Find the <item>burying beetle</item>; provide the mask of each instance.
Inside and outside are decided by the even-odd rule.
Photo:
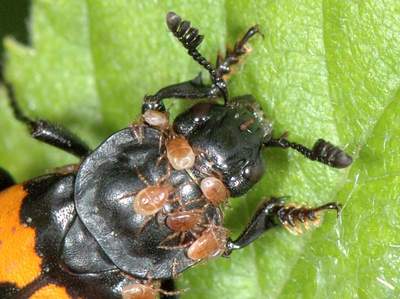
[[[46,296],[57,298],[115,298],[152,299],[158,296],[179,296],[171,286],[171,281],[184,271],[200,262],[216,256],[225,256],[250,244],[270,228],[282,225],[293,232],[300,233],[311,224],[318,224],[324,210],[339,210],[338,203],[330,203],[314,208],[310,208],[286,204],[280,198],[271,198],[262,203],[247,226],[237,239],[232,240],[227,229],[223,227],[223,214],[221,208],[228,198],[243,195],[264,175],[262,148],[269,147],[292,148],[308,158],[339,169],[349,166],[353,160],[344,151],[320,138],[311,149],[288,140],[286,136],[276,139],[272,137],[272,124],[265,119],[260,108],[250,95],[229,98],[226,82],[232,67],[247,53],[246,42],[259,31],[257,26],[251,27],[247,32],[223,58],[219,56],[215,68],[197,50],[203,39],[199,32],[173,12],[167,14],[167,26],[187,50],[189,55],[210,73],[211,85],[204,84],[199,76],[192,80],[163,88],[154,95],[145,97],[140,121],[112,135],[93,151],[69,131],[44,120],[32,120],[23,113],[18,105],[10,85],[6,85],[11,105],[16,118],[30,128],[32,137],[73,154],[81,159],[80,164],[16,185],[5,171],[0,171],[0,201],[2,208],[0,212],[0,298],[42,298]],[[178,116],[171,125],[163,104],[165,98],[208,99],[212,101],[196,104]],[[218,104],[213,99],[224,98],[224,104]]]

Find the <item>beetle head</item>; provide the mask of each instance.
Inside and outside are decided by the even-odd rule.
[[[243,96],[232,101],[226,106],[213,103],[199,103],[177,117],[174,122],[174,132],[185,136],[199,157],[196,161],[197,168],[202,169],[205,163],[211,167],[213,171],[219,174],[233,197],[238,196],[247,192],[255,183],[259,181],[264,172],[264,165],[261,154],[263,143],[271,134],[272,127],[270,122],[264,120],[261,110],[251,96]]]

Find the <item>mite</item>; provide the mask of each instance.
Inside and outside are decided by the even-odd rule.
[[[193,167],[195,160],[195,155],[192,148],[188,142],[185,137],[179,136],[171,139],[167,141],[166,146],[167,155],[169,162],[174,169],[179,170],[189,169]]]
[[[270,147],[295,150],[307,158],[335,168],[345,168],[352,163],[351,157],[338,147],[322,139],[317,140],[312,149],[289,140],[286,135],[274,139],[273,128],[251,95],[232,97],[228,94],[227,81],[235,65],[249,52],[247,42],[259,32],[258,26],[252,26],[224,57],[219,55],[215,66],[206,60],[197,49],[203,39],[198,30],[171,11],[166,18],[168,28],[184,47],[189,55],[210,74],[210,84],[204,84],[200,75],[191,80],[164,87],[154,94],[144,96],[141,119],[111,135],[95,149],[91,149],[80,139],[66,129],[48,121],[31,119],[19,106],[11,84],[4,83],[15,119],[26,125],[32,137],[76,156],[79,160],[76,164],[60,168],[50,173],[16,185],[6,170],[0,170],[0,298],[65,298],[106,299],[127,298],[131,299],[178,298],[179,292],[174,289],[173,280],[190,267],[218,256],[228,256],[252,243],[271,228],[282,226],[295,233],[301,233],[311,226],[318,224],[323,213],[328,210],[339,211],[340,205],[334,202],[317,207],[304,207],[284,202],[284,197],[264,199],[238,238],[232,239],[225,227],[222,208],[229,198],[243,195],[258,182],[264,173],[263,149]],[[163,101],[168,98],[189,99],[195,103],[170,122]]]
[[[134,203],[134,211],[138,214],[146,216],[154,215],[155,214],[162,209],[169,199],[170,189],[168,186],[149,186],[139,191],[140,192],[135,196]]]

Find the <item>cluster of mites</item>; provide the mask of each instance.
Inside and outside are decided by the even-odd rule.
[[[204,217],[204,209],[181,210],[169,213],[165,221],[168,228],[175,232],[172,237],[188,232],[192,232],[196,237],[196,240],[182,246],[187,248],[187,256],[191,259],[197,261],[216,256],[222,254],[224,250],[227,236],[226,229],[217,225],[209,224],[198,234],[194,232]],[[170,185],[166,184],[148,185],[136,194],[133,206],[136,213],[145,216],[154,216],[167,204],[171,194],[174,190]],[[187,170],[193,167],[195,162],[195,154],[187,139],[181,136],[177,136],[171,133],[165,142],[166,156],[171,167],[177,170]],[[202,179],[199,184],[200,189],[206,201],[210,204],[216,207],[223,203],[229,196],[229,191],[221,180],[214,176],[209,176]],[[143,121],[149,125],[159,129],[164,132],[169,131],[169,122],[167,113],[152,110],[148,110],[143,115]]]
[[[186,253],[187,257],[195,261],[203,260],[223,254],[227,238],[227,230],[221,226],[214,224],[199,225],[205,217],[204,212],[205,209],[194,209],[190,210],[180,210],[168,213],[164,223],[170,230],[174,232],[171,236],[167,238],[168,240],[180,235],[185,236],[187,232],[191,232],[195,236],[195,240],[179,246],[170,247],[171,249],[188,247]],[[136,213],[145,216],[154,216],[163,209],[164,205],[168,203],[170,196],[174,189],[169,184],[159,184],[155,185],[149,185],[138,192],[135,196],[133,208]],[[165,142],[166,156],[171,167],[177,170],[186,170],[192,168],[195,162],[195,154],[192,148],[186,139],[181,136],[177,136],[171,133]],[[199,186],[206,201],[213,206],[218,206],[226,201],[229,196],[229,191],[221,180],[214,176],[208,176],[201,180]],[[127,286],[123,291],[123,298],[136,299],[151,299],[156,298],[158,292],[169,293],[160,289],[156,282],[148,283],[142,284],[140,283]],[[171,132],[167,113],[152,110],[148,110],[142,115],[142,120],[147,124],[164,132]],[[159,247],[168,249],[168,245]],[[182,243],[184,238],[180,238]]]

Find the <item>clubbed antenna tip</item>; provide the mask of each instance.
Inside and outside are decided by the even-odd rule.
[[[174,12],[168,12],[166,18],[167,25],[170,31],[175,32],[178,28],[178,27],[181,22],[181,18]]]

